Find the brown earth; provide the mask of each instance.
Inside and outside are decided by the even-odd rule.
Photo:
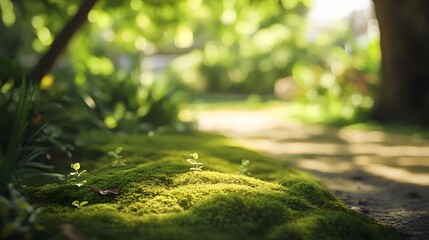
[[[282,108],[276,110],[264,111],[219,110],[197,112],[197,119],[200,129],[204,131],[214,131],[238,140],[247,147],[257,150],[272,157],[291,164],[318,177],[328,188],[353,209],[374,218],[380,223],[391,226],[405,234],[407,239],[418,240],[429,239],[429,140],[418,139],[412,136],[373,131],[364,131],[347,128],[331,128],[319,125],[306,125],[281,117]]]

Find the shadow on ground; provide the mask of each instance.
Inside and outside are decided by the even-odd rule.
[[[214,131],[239,140],[248,147],[307,171],[320,178],[323,183],[340,198],[355,210],[373,217],[380,222],[394,227],[400,231],[409,235],[409,239],[429,239],[429,140],[415,139],[411,136],[385,133],[376,131],[363,131],[345,128],[333,128],[315,125],[305,125],[278,117],[275,111],[268,112],[254,111],[228,111],[218,110],[214,111],[199,112],[197,117],[200,129],[204,131]]]

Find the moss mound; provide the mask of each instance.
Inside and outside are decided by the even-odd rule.
[[[82,187],[67,184],[47,184],[39,186],[29,186],[28,191],[33,202],[45,208],[38,219],[47,229],[41,233],[41,238],[62,239],[72,233],[92,239],[285,239],[401,239],[396,233],[377,224],[371,220],[352,211],[321,185],[302,173],[283,164],[237,146],[229,140],[218,136],[195,134],[182,135],[166,134],[151,137],[139,136],[116,136],[103,133],[93,133],[86,136],[81,140],[96,144],[85,145],[85,156],[100,156],[96,159],[80,160],[82,167],[90,172],[81,176],[88,182]],[[104,153],[119,145],[123,147],[127,166],[114,168],[110,166],[112,160]],[[199,161],[204,163],[204,171],[189,171],[190,165],[186,160],[191,152],[198,152],[200,156]],[[237,173],[242,159],[250,159],[249,171],[253,175],[247,176]],[[119,189],[119,194],[103,195],[91,190],[91,186],[101,189]],[[70,204],[75,200],[90,202],[81,208],[75,208]]]

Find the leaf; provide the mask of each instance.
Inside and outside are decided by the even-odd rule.
[[[80,206],[84,206],[84,205],[88,204],[88,201],[82,201],[80,204]]]
[[[39,156],[43,154],[44,148],[36,148],[24,156],[20,156],[20,160],[21,159],[17,165],[17,168],[20,168],[27,167],[29,163],[30,163]]]
[[[72,168],[76,170],[79,170],[80,168],[80,164],[78,163],[74,163],[73,165],[72,163]]]
[[[57,179],[59,181],[65,181],[66,177],[65,175],[56,173],[43,173],[44,176],[47,176],[51,178]]]
[[[196,161],[193,159],[187,159],[187,163],[188,162],[191,164],[196,164]]]
[[[55,168],[53,166],[38,162],[30,162],[25,165],[25,167],[32,168],[38,168],[48,170]]]
[[[31,84],[27,87],[26,83],[25,78],[23,78],[19,93],[19,97],[18,104],[16,110],[15,122],[13,126],[12,133],[7,149],[5,151],[6,160],[1,162],[0,163],[0,175],[2,176],[11,174],[12,169],[14,166],[17,154],[24,137],[24,134],[27,128],[28,124],[28,118],[32,94],[31,90],[32,88]]]
[[[116,154],[117,153],[113,151],[109,151],[108,154],[112,156],[115,156]]]
[[[76,186],[80,187],[86,183],[86,180],[84,180],[78,183],[75,183]]]
[[[117,147],[115,150],[116,153],[121,153],[121,152],[123,149],[123,147]]]
[[[196,152],[189,155],[192,156],[195,160],[199,158],[198,154]]]
[[[78,174],[75,172],[70,172],[71,177],[72,176]]]
[[[80,205],[79,207],[79,201],[78,200],[74,200],[72,203],[72,205],[78,207],[79,209]]]
[[[87,171],[88,170],[83,170],[77,175],[79,176],[83,173]]]
[[[90,187],[91,191],[92,191],[101,195],[115,195],[119,194],[120,189],[119,188],[105,189],[100,189],[96,187]]]

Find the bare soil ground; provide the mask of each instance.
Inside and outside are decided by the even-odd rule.
[[[214,131],[239,140],[246,146],[259,151],[274,158],[287,162],[318,177],[328,188],[353,209],[374,218],[380,223],[391,226],[403,233],[411,240],[429,239],[429,140],[416,139],[412,136],[393,134],[375,131],[363,131],[347,128],[329,128],[324,126],[300,124],[276,115],[276,111],[265,112],[264,111],[219,110],[198,112],[197,117],[200,129],[204,131]]]

